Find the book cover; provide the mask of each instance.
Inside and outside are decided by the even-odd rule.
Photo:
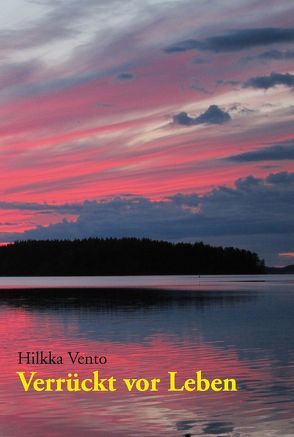
[[[1,3],[0,26],[0,138],[0,331],[1,335],[0,372],[0,437],[156,436],[289,437],[294,435],[293,407],[294,353],[292,333],[294,272],[293,149],[293,2],[267,0],[12,0]]]

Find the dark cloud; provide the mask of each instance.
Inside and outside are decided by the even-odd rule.
[[[290,173],[285,171],[286,172],[282,172],[271,174],[268,176],[267,181],[268,182],[272,184],[279,185],[284,185],[289,184],[289,187],[293,187],[294,181],[294,173]]]
[[[270,75],[266,76],[258,76],[251,78],[245,82],[244,87],[250,87],[258,89],[268,89],[274,87],[278,85],[282,85],[290,87],[294,87],[294,75],[289,73],[284,73],[286,74],[272,72]]]
[[[253,28],[251,29],[244,29],[232,31],[226,34],[207,38],[203,40],[190,39],[182,41],[164,49],[166,53],[182,52],[192,50],[211,51],[216,53],[237,51],[251,48],[278,43],[288,43],[294,41],[294,29],[290,28]]]
[[[126,72],[122,72],[120,73],[116,76],[118,80],[130,80],[134,78],[132,77],[134,77],[132,73]]]
[[[283,172],[270,175],[263,180],[252,176],[236,181],[235,187],[231,188],[221,186],[202,196],[195,194],[177,194],[161,201],[153,201],[143,196],[123,196],[102,201],[87,201],[80,204],[64,205],[57,206],[65,212],[76,212],[77,218],[75,222],[64,220],[60,223],[48,226],[40,226],[35,229],[19,234],[4,234],[0,235],[3,241],[32,238],[40,239],[67,238],[71,239],[97,236],[102,237],[120,237],[124,236],[147,237],[158,239],[193,241],[198,240],[213,242],[224,241],[231,246],[240,240],[245,248],[255,247],[257,239],[259,243],[259,249],[261,257],[273,255],[272,253],[292,251],[294,240],[294,205],[293,201],[294,173]],[[267,242],[274,238],[281,243],[274,246]],[[39,207],[47,211],[54,207],[46,204]],[[25,209],[27,204],[12,204],[21,209]],[[37,208],[37,204],[28,204],[28,209]],[[6,203],[0,206],[9,208],[10,204]],[[281,234],[282,238],[275,238]]]
[[[197,117],[194,118],[189,116],[186,112],[182,112],[174,116],[173,121],[177,124],[188,126],[196,125],[201,124],[221,124],[225,123],[231,119],[230,115],[226,112],[221,109],[216,105],[211,105],[206,111]]]
[[[233,423],[229,422],[211,422],[206,425],[205,426],[203,429],[204,434],[210,434],[217,435],[231,433],[235,430],[234,429]]]
[[[206,112],[205,112],[195,119],[197,125],[198,124],[205,123],[212,124],[222,124],[230,120],[230,115],[226,112],[221,109],[216,105],[211,105]]]
[[[186,112],[181,112],[173,117],[173,122],[177,124],[188,126],[195,124],[196,123],[193,123],[195,119],[194,120],[191,116],[190,118]]]
[[[266,51],[256,55],[248,56],[242,58],[242,60],[248,61],[259,60],[263,61],[280,60],[285,60],[294,59],[294,52],[293,50],[289,50],[281,51],[276,49],[272,49],[267,51]]]
[[[183,52],[191,50],[201,50],[201,42],[197,40],[193,40],[191,39],[189,40],[185,40],[178,43],[172,46],[170,46],[164,49],[165,52],[169,54],[179,52]]]
[[[256,150],[235,155],[226,158],[227,160],[239,162],[248,162],[269,161],[290,160],[294,160],[294,143],[292,139],[290,143],[288,141],[284,144],[278,144]]]
[[[186,195],[179,193],[169,197],[168,200],[172,201],[175,205],[187,207],[195,207],[199,206],[200,202],[200,197],[196,194],[190,194]]]

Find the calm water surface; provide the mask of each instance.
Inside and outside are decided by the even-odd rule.
[[[31,436],[190,436],[226,436],[241,437],[294,436],[294,371],[293,321],[294,276],[273,276],[195,277],[191,276],[102,278],[0,278],[0,322],[1,344],[0,405],[0,437]],[[130,377],[162,378],[162,385],[157,393],[128,393],[121,384],[115,393],[24,392],[15,371],[37,371],[41,377],[65,377],[67,372],[76,371],[82,377],[91,376],[91,372],[98,369],[104,377],[114,376],[119,380]],[[180,379],[193,378],[199,369],[208,378],[236,378],[239,390],[234,393],[167,392],[168,371],[177,371]],[[19,365],[17,351],[51,351],[64,357],[64,365]],[[109,361],[104,365],[72,365],[66,357],[67,351],[80,351],[83,355],[106,355]]]

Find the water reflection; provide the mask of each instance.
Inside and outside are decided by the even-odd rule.
[[[293,369],[294,355],[292,346],[293,293],[280,285],[276,290],[257,289],[253,285],[241,291],[226,290],[189,292],[133,290],[101,290],[97,293],[92,290],[53,290],[33,291],[19,292],[13,296],[1,292],[0,307],[0,329],[4,358],[1,363],[1,394],[0,398],[1,422],[0,435],[7,437],[36,435],[53,436],[79,436],[83,433],[98,436],[183,436],[187,435],[224,436],[292,436]],[[97,369],[97,365],[72,365],[66,357],[66,351],[79,351],[88,355],[106,355],[109,363],[98,367],[105,378],[113,375],[119,380],[130,377],[161,378],[162,382],[157,393],[128,393],[122,384],[116,393],[24,393],[14,372],[35,370],[46,377],[59,377],[74,370],[84,377]],[[191,392],[167,393],[168,371],[177,371],[181,379],[194,377],[199,368],[209,378],[235,378],[239,386],[238,393]],[[63,366],[43,365],[18,365],[17,351],[52,351],[65,357]]]

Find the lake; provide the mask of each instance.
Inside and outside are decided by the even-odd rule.
[[[1,343],[0,406],[0,437],[28,436],[154,436],[222,436],[243,437],[294,436],[294,370],[293,321],[294,275],[253,276],[188,276],[49,278],[0,278],[0,321]],[[80,378],[89,378],[96,369],[103,378],[116,377],[117,392],[48,392],[24,391],[16,371],[37,372],[39,378],[57,378],[66,376],[68,372],[77,372]],[[201,370],[206,378],[235,378],[239,390],[235,392],[194,391],[168,392],[168,372],[177,372],[179,384],[186,379],[195,377],[195,372]],[[18,364],[18,352],[49,351],[64,358],[63,364]],[[122,383],[124,378],[161,379],[157,392],[128,391]],[[67,352],[80,352],[81,356],[107,357],[107,364],[71,364]]]

